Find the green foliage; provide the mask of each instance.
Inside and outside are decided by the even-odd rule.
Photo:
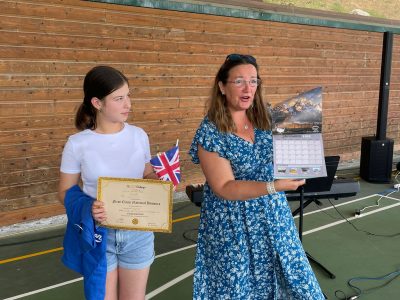
[[[273,4],[284,5],[306,8],[323,10],[335,12],[340,13],[349,13],[355,9],[361,9],[369,13],[373,17],[400,20],[400,1],[398,0],[263,0],[264,2]]]
[[[380,12],[372,10],[367,10],[367,12],[371,15],[369,16],[380,18],[386,18],[384,14]]]
[[[340,13],[347,13],[346,8],[339,2],[334,2],[333,5],[332,3],[328,9],[330,11],[332,11]]]

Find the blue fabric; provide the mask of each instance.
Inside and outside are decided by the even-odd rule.
[[[106,254],[107,232],[106,228],[96,226],[92,216],[91,209],[94,199],[85,194],[77,184],[66,191],[64,203],[68,219],[66,230],[63,243],[64,251],[62,261],[66,266],[83,275],[84,279],[84,288],[85,298],[89,300],[95,300],[104,299],[107,269]]]
[[[288,300],[317,300],[324,299],[321,289],[305,255],[284,193],[282,192],[244,201],[223,200],[215,195],[206,182],[204,188],[204,200],[202,204],[195,264],[193,300],[216,300],[220,299],[243,300],[267,300],[271,299]],[[229,160],[236,180],[273,181],[273,168],[272,135],[270,131],[255,130],[255,140],[253,144],[231,133],[220,133],[212,122],[205,118],[196,133],[189,152],[194,163],[199,163],[198,152],[198,145],[211,152],[216,152],[220,156]]]

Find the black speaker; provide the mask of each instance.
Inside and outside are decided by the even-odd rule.
[[[376,140],[376,137],[362,137],[361,150],[360,171],[360,175],[364,180],[374,182],[390,182],[391,178],[392,167],[393,159],[393,153],[394,141],[391,139],[380,140]]]

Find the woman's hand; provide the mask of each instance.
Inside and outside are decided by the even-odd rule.
[[[96,221],[100,223],[106,220],[107,219],[106,214],[104,207],[104,203],[101,201],[96,200],[93,202],[92,209],[92,215],[95,221]]]
[[[286,191],[295,190],[300,186],[305,184],[305,179],[300,179],[302,180],[296,179],[279,179],[274,181],[275,190],[278,191]]]

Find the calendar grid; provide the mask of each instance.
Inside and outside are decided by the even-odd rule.
[[[274,151],[274,171],[276,178],[307,178],[322,177],[326,176],[326,170],[324,156],[323,143],[321,134],[294,134],[292,135],[274,135],[273,139]]]

